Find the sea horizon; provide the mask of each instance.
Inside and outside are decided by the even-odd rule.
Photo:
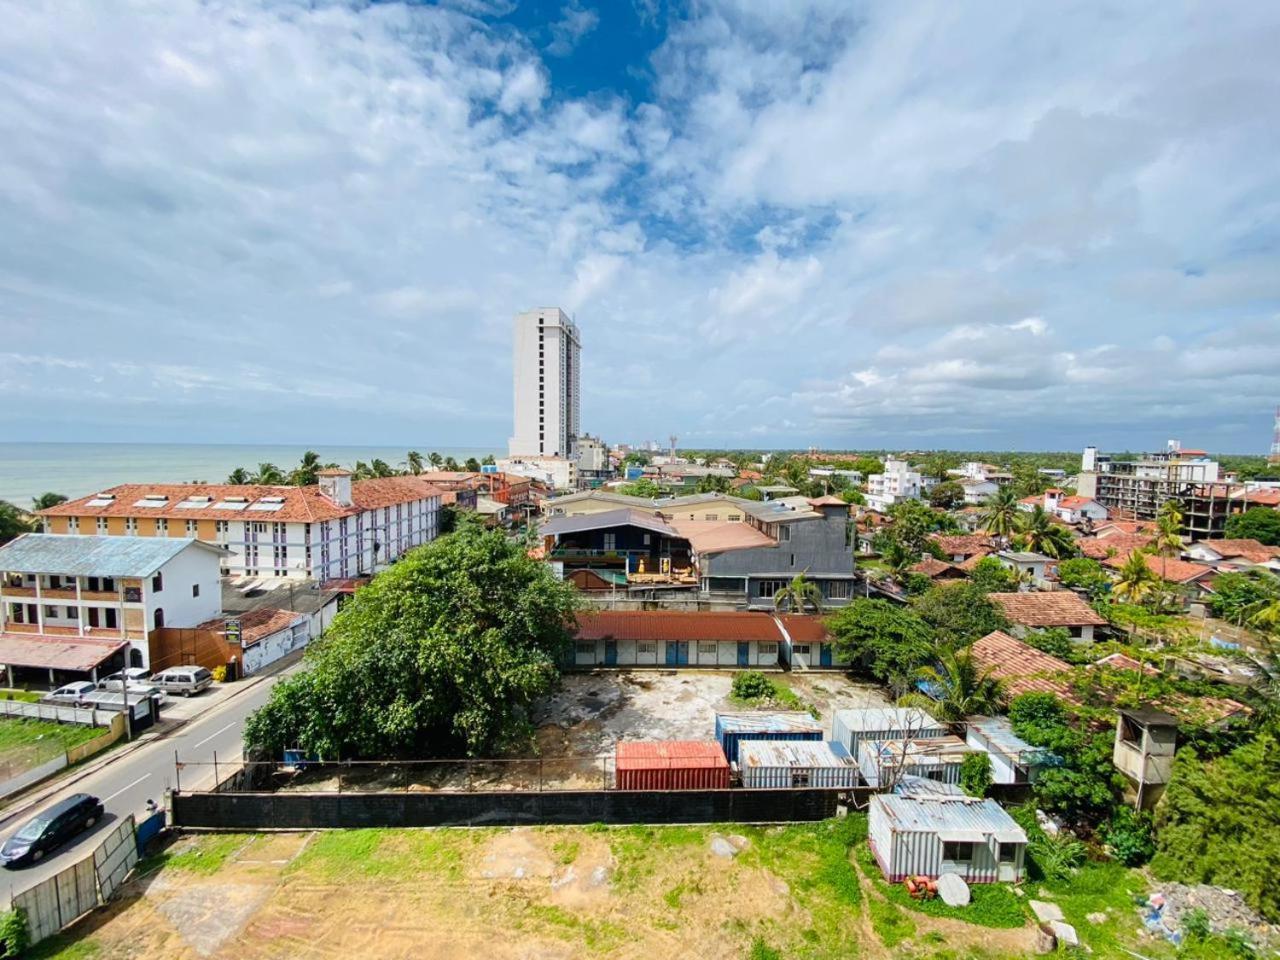
[[[0,441],[0,499],[29,510],[33,499],[49,491],[75,499],[123,483],[223,482],[237,466],[254,471],[260,463],[271,462],[288,473],[309,449],[319,454],[321,461],[352,467],[357,460],[383,459],[397,469],[404,467],[408,450],[417,450],[425,457],[433,452],[462,461],[468,457],[503,456],[506,451],[496,447],[430,446],[422,445],[278,444],[28,441]]]

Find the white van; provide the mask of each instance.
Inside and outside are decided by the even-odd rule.
[[[153,675],[148,683],[167,693],[188,696],[201,692],[212,685],[213,679],[211,672],[205,668],[197,666],[183,666],[170,668]]]

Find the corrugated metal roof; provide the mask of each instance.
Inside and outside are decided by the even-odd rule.
[[[6,633],[0,635],[0,664],[28,667],[75,671],[90,671],[126,645],[126,641]]]
[[[944,839],[965,841],[970,840],[980,841],[990,835],[1002,842],[1027,843],[1027,836],[1022,829],[995,800],[967,797],[923,797],[880,794],[872,797],[871,803],[881,805],[883,814],[895,832],[926,832],[936,834]]]
[[[620,526],[633,526],[672,537],[679,537],[677,531],[652,512],[631,508],[623,508],[588,515],[555,517],[540,524],[538,532],[543,536],[559,535],[604,529]]]
[[[0,570],[9,572],[58,574],[72,576],[127,577],[143,578],[151,575],[185,549],[209,550],[218,556],[225,552],[221,548],[190,538],[38,534],[25,534],[0,548]]]
[[[717,713],[717,730],[726,733],[748,733],[793,732],[821,733],[822,728],[809,714],[798,712],[779,712],[775,713]]]
[[[619,741],[616,745],[616,769],[621,770],[721,767],[728,768],[728,762],[719,743],[713,741]]]
[[[1029,744],[1013,732],[1010,721],[1004,717],[975,717],[966,719],[968,729],[977,733],[994,749],[1006,756],[1017,761],[1027,763],[1041,762],[1053,755],[1047,751]]]
[[[837,710],[835,716],[849,731],[869,731],[900,730],[913,733],[927,729],[944,729],[944,725],[920,708],[888,706],[884,707]]]
[[[749,740],[740,744],[738,754],[739,767],[791,767],[806,768],[850,766],[853,760],[843,745],[837,742]]]

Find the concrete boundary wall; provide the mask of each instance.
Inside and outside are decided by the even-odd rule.
[[[750,790],[732,789],[708,791],[608,791],[500,792],[296,793],[173,792],[170,801],[173,825],[180,828],[232,830],[456,826],[506,826],[544,824],[660,824],[732,822],[757,823],[818,821],[835,815],[839,796],[857,791],[808,789]]]
[[[72,705],[12,700],[0,700],[0,715],[17,718],[34,719],[54,722],[106,727],[110,725],[113,717],[119,711],[111,711],[77,707]]]

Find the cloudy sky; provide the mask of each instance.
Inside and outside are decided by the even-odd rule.
[[[0,0],[0,439],[233,441],[501,445],[510,432],[510,326],[516,310],[559,304],[576,316],[584,335],[584,426],[614,442],[678,434],[687,445],[991,448],[1160,447],[1168,436],[1217,451],[1265,451],[1280,372],[1280,3],[907,4],[766,0],[391,3]]]

